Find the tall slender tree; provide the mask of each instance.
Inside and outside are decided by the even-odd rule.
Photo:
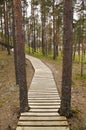
[[[13,0],[14,14],[15,31],[15,44],[16,48],[15,46],[16,51],[15,49],[16,53],[17,64],[18,72],[17,70],[18,74],[19,85],[20,93],[20,112],[24,112],[28,111],[28,103],[27,88],[26,76],[25,63],[25,58],[24,47],[23,36],[22,21],[22,15],[21,4],[21,0]]]
[[[73,18],[72,5],[72,0],[64,0],[64,13],[63,22],[64,26],[63,41],[63,65],[62,80],[62,90],[61,103],[60,114],[65,116],[68,117],[71,115],[71,86],[72,70],[72,24],[73,20],[72,16]]]
[[[53,0],[53,50],[54,48],[53,53],[53,58],[55,61],[56,57],[56,45],[55,32],[55,0]]]
[[[46,38],[45,26],[46,18],[45,13],[45,9],[46,5],[45,4],[45,0],[44,0],[42,1],[41,2],[41,15],[42,29],[42,54],[45,55],[46,55],[46,46],[45,42]]]
[[[81,14],[82,12],[82,28],[81,26],[82,30],[82,50],[81,63],[81,76],[83,76],[83,71],[84,65],[83,60],[84,62],[84,27],[85,29],[84,24],[84,20],[85,22],[84,17],[84,11],[85,9],[84,0],[83,0],[81,4],[82,9]]]
[[[9,42],[9,35],[8,22],[8,1],[6,0],[4,0],[4,21],[5,25],[4,23],[5,27],[5,44],[7,44],[7,47],[8,55],[10,55],[10,51]]]

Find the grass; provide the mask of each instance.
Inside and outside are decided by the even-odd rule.
[[[82,57],[80,55],[80,60],[78,54],[76,54],[75,57],[76,58],[72,61],[76,63],[81,63],[82,62],[81,59]],[[83,61],[84,64],[86,64],[86,56],[84,56]]]
[[[50,61],[55,64],[60,63],[62,64],[62,54],[60,51],[58,56],[55,61],[54,59],[53,61],[53,56],[51,55],[46,55],[44,56],[41,51],[35,52],[33,54],[31,46],[30,49],[27,44],[25,46],[25,50],[29,55],[39,58],[40,59],[46,60]],[[74,67],[76,68],[72,70],[77,74],[75,75],[74,73],[75,77],[73,77],[77,80],[78,79],[83,80],[81,81],[86,80],[86,74],[82,74],[84,75],[81,77],[79,73],[78,75],[78,71],[80,74],[81,61],[79,63],[79,58],[77,54],[76,53],[75,60],[73,60],[73,69]],[[85,71],[86,60],[85,56],[83,60],[84,65],[84,69]],[[30,54],[29,54],[29,50],[30,50]],[[77,67],[78,65],[79,69]],[[86,71],[84,72],[85,73],[86,73]],[[80,58],[80,60],[81,60],[81,59]]]
[[[83,74],[82,78],[80,74],[76,74],[75,77],[76,80],[79,80],[86,81],[86,74]]]
[[[53,54],[45,55],[45,57],[42,53],[41,49],[38,49],[36,53],[35,51],[34,54],[31,47],[29,49],[29,47],[26,43],[25,45],[25,52],[35,57],[42,59],[53,60]],[[79,57],[77,53],[75,56],[75,60],[74,58],[73,63],[75,63],[80,64],[82,61],[81,62],[81,57],[80,55],[80,60],[79,62]],[[62,61],[62,57],[63,59],[62,54],[59,50],[59,54],[57,58],[56,57],[56,61]],[[83,62],[85,65],[86,63],[86,55],[83,59]],[[30,50],[30,54],[29,52]]]
[[[38,51],[33,53],[32,50],[31,46],[29,49],[29,47],[26,43],[25,46],[25,52],[32,56],[36,57],[37,58],[46,60],[54,62],[55,61],[55,62],[60,61],[62,61],[62,54],[60,52],[57,58],[56,59],[56,60],[53,60],[53,55],[51,54],[47,55],[43,55],[41,49],[39,50],[38,48]],[[29,52],[30,50],[30,54]]]

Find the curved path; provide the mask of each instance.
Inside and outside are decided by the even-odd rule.
[[[35,72],[30,88],[28,94],[28,101],[30,108],[31,108],[29,112],[21,113],[20,119],[19,119],[17,128],[15,129],[18,130],[69,130],[68,123],[65,117],[60,116],[58,112],[58,110],[60,106],[60,99],[56,86],[51,70],[40,60],[36,58],[26,55],[26,58],[31,61],[32,64],[34,68]]]

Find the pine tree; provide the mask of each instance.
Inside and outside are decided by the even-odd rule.
[[[66,117],[70,117],[71,115],[71,86],[72,70],[72,24],[73,20],[72,15],[73,15],[72,8],[72,0],[64,0],[64,15],[63,22],[64,26],[63,41],[63,64],[62,79],[62,88],[61,103],[60,114],[66,116]]]
[[[24,112],[28,111],[28,102],[27,87],[26,77],[25,62],[25,58],[24,47],[23,36],[22,21],[22,15],[21,4],[21,0],[13,0],[14,14],[15,31],[15,47],[16,45],[15,50],[16,48],[15,53],[16,51],[17,66],[18,72],[17,70],[18,74],[19,88],[20,92],[20,112]]]

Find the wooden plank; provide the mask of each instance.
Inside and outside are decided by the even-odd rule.
[[[29,105],[33,105],[36,106],[34,105],[38,106],[36,105],[40,106],[38,105],[43,106],[51,106],[55,105],[56,106],[60,105],[60,102],[56,102],[58,103],[54,102],[51,103],[47,102],[48,103],[45,102],[40,103],[39,101],[39,103],[35,102],[34,103],[30,102],[29,101]]]
[[[41,95],[45,95],[43,96],[48,95],[52,95],[59,96],[59,94],[58,93],[54,93],[50,92],[52,93],[45,92],[47,93],[39,92],[30,92],[27,94],[32,95],[38,95],[36,94]]]
[[[37,120],[44,120],[44,121],[48,120],[52,121],[52,120],[56,121],[60,120],[58,121],[66,121],[66,117],[62,116],[50,117],[42,117],[38,116],[34,117],[26,116],[21,116],[19,120],[34,120],[32,121]]]
[[[58,103],[59,102],[60,103],[62,101],[58,100],[33,100],[29,99],[28,102],[31,103]]]
[[[49,113],[40,112],[42,113],[38,112],[24,112],[26,113],[21,113],[21,116],[27,116],[25,115],[30,116],[28,115],[33,116],[58,116],[60,114],[55,112],[56,113],[51,113],[47,112]]]
[[[50,113],[55,113],[56,112],[57,113],[59,109],[30,109],[29,113],[30,112],[36,112],[43,113],[41,112]]]
[[[28,95],[28,97],[32,97],[30,98],[34,97],[38,98],[36,97],[44,98],[42,97],[49,98],[59,98],[59,96],[57,95],[44,95],[40,94],[34,95],[35,94],[31,95]]]
[[[35,120],[34,122],[32,121],[20,121],[18,122],[18,126],[29,126],[27,127],[32,126],[48,126],[46,127],[53,126],[68,126],[68,125],[67,121],[51,121],[53,122],[49,121],[45,121],[39,120],[41,121]]]
[[[55,87],[56,88],[48,87],[50,88],[46,87],[43,89],[39,88],[41,89],[38,89],[30,87],[30,90],[28,91],[34,91],[32,90],[38,91],[36,90],[40,91],[44,91],[42,90],[49,91],[56,91],[57,93],[57,88]]]
[[[45,97],[28,97],[28,99],[33,100],[60,100],[60,97],[54,97],[56,98],[49,97],[51,98]]]
[[[28,94],[29,93],[58,93],[58,91],[51,90],[45,91],[47,90],[29,90]]]
[[[29,90],[35,90],[33,89],[37,90],[41,90],[39,91],[46,90],[46,91],[49,90],[57,91],[57,88],[53,87],[53,85],[49,86],[47,84],[45,85],[46,84],[41,84],[39,85],[34,83],[34,85],[33,83],[30,87],[32,88]]]
[[[70,130],[69,127],[17,127],[17,129],[15,130]]]
[[[35,105],[35,106],[30,105],[30,108],[41,109],[52,109],[52,108],[56,109],[60,108],[60,105],[54,106],[39,106]]]

